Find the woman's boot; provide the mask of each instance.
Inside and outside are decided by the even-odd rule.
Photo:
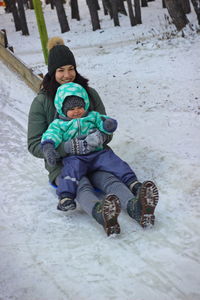
[[[102,201],[103,202],[97,202],[94,207],[92,212],[92,216],[94,217],[97,222],[103,226],[108,236],[112,234],[119,234],[120,232],[120,227],[117,219],[120,213],[121,209],[121,207],[119,199],[116,195],[112,194],[108,194]]]
[[[155,184],[151,181],[144,181],[139,187],[137,191],[136,197],[130,200],[129,201],[127,205],[127,211],[130,217],[131,217],[137,221],[141,226],[145,228],[149,226],[150,225],[154,225],[155,219],[154,213],[156,206],[158,202],[159,195],[158,194],[158,190]]]

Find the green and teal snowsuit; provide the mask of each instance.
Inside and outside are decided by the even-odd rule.
[[[57,113],[54,103],[54,99],[51,98],[43,88],[34,99],[30,107],[28,118],[28,123],[27,144],[29,152],[36,158],[44,159],[43,153],[41,147],[41,141],[43,133],[47,130],[48,126],[53,122]],[[56,179],[60,173],[63,166],[62,162],[62,158],[67,157],[68,155],[65,150],[64,147],[65,142],[62,142],[56,150],[59,154],[61,158],[54,167],[48,165],[45,159],[45,169],[48,171],[49,179],[50,183],[55,183]],[[103,103],[99,95],[95,89],[88,87],[88,91],[90,103],[89,111],[96,111],[102,114],[107,114]],[[109,148],[108,144],[112,138],[112,135],[107,135],[106,143],[104,144],[104,148]]]
[[[71,82],[72,83],[63,84],[58,88],[54,102],[56,108],[60,118],[55,119],[49,126],[45,133],[42,136],[42,142],[49,140],[53,140],[56,149],[60,144],[61,142],[65,142],[82,135],[87,135],[93,131],[94,129],[98,129],[103,132],[111,135],[111,133],[107,131],[103,128],[103,122],[102,118],[110,118],[107,116],[99,113],[95,111],[88,112],[84,117],[76,119],[68,119],[64,114],[62,109],[64,101],[67,96],[79,96],[84,100],[85,104],[85,110],[87,111],[90,104],[88,95],[85,89],[81,86],[75,83]],[[98,151],[103,149],[103,147],[99,147],[94,150]]]
[[[103,148],[96,148],[94,152],[86,155],[74,155],[63,158],[63,166],[59,179],[59,185],[56,192],[60,198],[67,197],[74,199],[79,181],[83,176],[96,170],[104,171],[113,173],[116,176],[124,183],[128,185],[134,181],[136,177],[135,174],[126,162],[122,161],[112,150],[103,149]],[[52,140],[55,144],[55,148],[58,147],[61,142],[69,140],[82,135],[88,135],[92,129],[98,129],[107,134],[112,134],[104,130],[103,125],[103,121],[100,117],[109,118],[105,115],[102,115],[94,111],[89,112],[86,116],[78,119],[67,120],[62,110],[63,104],[67,96],[78,96],[84,99],[86,112],[89,107],[89,99],[86,91],[79,85],[75,83],[67,83],[59,87],[57,91],[54,103],[60,117],[52,122],[42,137],[42,142]]]

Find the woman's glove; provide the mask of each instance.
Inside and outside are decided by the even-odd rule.
[[[95,151],[95,147],[93,145],[89,145],[86,140],[87,139],[82,139],[74,138],[74,139],[67,141],[64,145],[64,149],[67,154],[78,155],[83,155],[88,154]]]
[[[56,164],[56,159],[59,158],[59,154],[58,153],[55,149],[54,147],[54,143],[50,142],[43,142],[45,143],[41,144],[42,150],[45,158],[49,166],[54,167]]]
[[[94,131],[94,132],[89,134],[85,139],[85,140],[89,146],[91,146],[95,148],[99,147],[103,147],[102,146],[105,140],[105,137],[106,135],[98,130]]]
[[[115,131],[117,128],[117,121],[115,119],[109,118],[107,118],[103,120],[103,127],[105,131],[106,129],[106,131],[111,133]]]

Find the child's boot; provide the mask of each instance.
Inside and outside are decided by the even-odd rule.
[[[119,198],[116,195],[110,194],[105,197],[105,199],[101,201],[103,202],[97,202],[94,207],[92,213],[92,215],[99,224],[103,225],[104,228],[108,236],[112,234],[119,234],[120,232],[120,227],[117,219],[120,213],[121,209]]]
[[[57,206],[57,209],[63,211],[73,210],[76,209],[76,202],[72,199],[67,197],[63,197],[63,199],[61,196],[61,200],[60,198]]]
[[[159,195],[158,194],[158,190],[155,184],[151,181],[146,181],[141,184],[142,183],[137,183],[137,186],[138,184],[137,190],[131,191],[136,193],[136,197],[130,200],[129,201],[127,205],[127,211],[130,217],[131,217],[137,221],[144,228],[150,225],[154,225],[155,219],[154,213],[156,206],[158,202]],[[133,186],[136,187],[136,184]]]

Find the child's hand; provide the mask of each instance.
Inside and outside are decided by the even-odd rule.
[[[115,119],[109,118],[103,118],[102,116],[103,124],[104,131],[105,129],[106,131],[111,133],[115,131],[117,128],[117,121]]]

